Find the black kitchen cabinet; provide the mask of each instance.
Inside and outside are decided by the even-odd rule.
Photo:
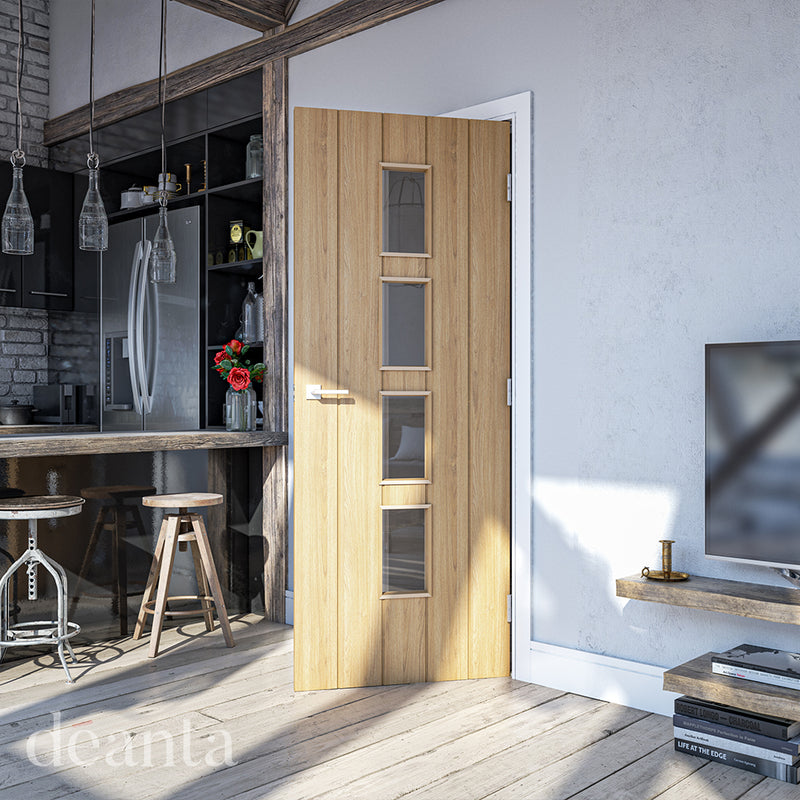
[[[73,310],[73,176],[69,173],[49,170],[28,165],[23,169],[23,183],[34,220],[34,254],[27,256],[0,254],[0,305],[53,310]],[[10,163],[0,163],[0,202],[3,208],[11,189],[12,171]]]

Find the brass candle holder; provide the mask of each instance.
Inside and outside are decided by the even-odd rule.
[[[679,581],[688,580],[689,574],[682,572],[677,572],[672,570],[672,546],[675,540],[660,540],[662,547],[662,570],[652,570],[648,567],[643,567],[641,573],[642,577],[654,580],[669,581]]]

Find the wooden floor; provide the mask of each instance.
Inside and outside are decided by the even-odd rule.
[[[147,639],[78,646],[74,686],[65,685],[62,671],[49,654],[0,666],[0,798],[31,800],[71,797],[75,800],[176,800],[340,798],[344,800],[389,800],[397,797],[432,800],[567,800],[646,800],[657,797],[663,800],[798,800],[800,788],[673,752],[671,724],[667,718],[508,679],[499,679],[294,694],[292,690],[292,629],[248,616],[233,623],[237,646],[226,650],[219,630],[207,635],[198,623],[165,631],[161,655],[153,661],[146,658]]]

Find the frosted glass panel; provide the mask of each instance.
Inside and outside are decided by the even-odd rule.
[[[425,341],[425,283],[400,283],[384,282],[383,287],[383,340],[382,344],[383,366],[426,366]]]
[[[425,509],[412,508],[408,509],[383,509],[383,593],[418,593],[426,591],[425,572]]]
[[[383,169],[383,252],[426,254],[425,227],[425,172],[400,171]]]
[[[383,396],[383,479],[422,479],[426,478],[425,459],[425,396]]]

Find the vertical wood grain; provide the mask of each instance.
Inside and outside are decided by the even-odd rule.
[[[432,416],[431,514],[433,535],[431,542],[433,586],[429,609],[429,679],[436,681],[468,678],[468,621],[469,475],[469,431],[466,422],[469,418],[469,362],[468,358],[469,310],[468,233],[470,221],[468,203],[468,123],[463,120],[431,117],[428,121],[428,155],[432,168],[434,246],[430,266],[433,309],[432,318],[433,369],[429,376]]]
[[[294,591],[295,595],[295,687],[299,690],[337,687],[337,501],[338,471],[336,403],[305,400],[305,385],[319,383],[330,388],[337,379],[337,112],[328,110],[295,109],[295,226],[300,235],[295,237],[294,268],[295,297],[303,299],[295,304],[295,383],[298,388],[294,403],[295,485],[294,547],[295,551]]]
[[[394,598],[381,601],[383,616],[383,684],[415,683],[427,680],[426,608],[427,598]]]
[[[472,121],[470,125],[470,324],[469,361],[472,378],[469,391],[470,471],[470,547],[469,574],[470,620],[470,678],[508,675],[510,671],[510,626],[507,620],[506,598],[510,590],[510,411],[506,399],[506,381],[510,376],[510,205],[507,200],[506,177],[510,169],[510,134],[508,122]]]
[[[288,180],[288,65],[286,58],[266,63],[263,69],[263,135],[264,145],[263,218],[264,246],[262,287],[265,313],[270,310],[270,318],[263,321],[266,337],[264,356],[267,369],[262,388],[264,429],[283,432],[288,430],[288,347],[287,343],[288,315],[288,245],[287,224]],[[262,466],[263,491],[262,516],[262,530],[264,549],[264,598],[266,619],[277,622],[285,622],[285,594],[287,583],[288,516],[288,456],[286,448],[264,448]]]
[[[378,173],[380,169],[382,132],[380,115],[357,112],[339,112],[339,252],[338,387],[349,389],[350,398],[338,402],[339,467],[338,484],[339,510],[338,522],[339,606],[339,686],[380,685],[382,676],[381,653],[381,579],[380,444],[381,438],[379,349],[380,345],[379,310],[380,246]]]

